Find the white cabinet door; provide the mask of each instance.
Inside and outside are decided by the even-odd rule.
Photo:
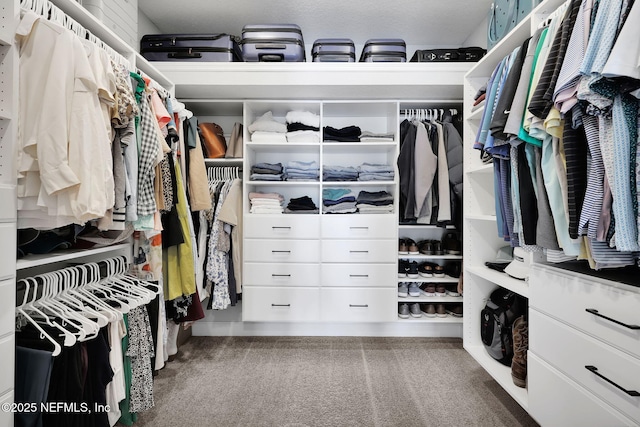
[[[397,287],[396,270],[396,264],[385,264],[381,263],[373,264],[342,264],[334,263],[330,264],[324,263],[321,268],[323,287],[339,287],[343,286],[354,287]]]
[[[13,369],[15,361],[15,339],[13,334],[4,338],[0,339],[0,360],[2,361],[3,365],[2,373],[0,373],[0,394],[13,390],[14,386],[14,369]]]
[[[322,243],[322,262],[339,263],[389,263],[394,262],[397,258],[397,243],[393,240],[324,240]]]
[[[15,279],[6,280],[0,281],[0,300],[8,307],[15,307],[15,295],[16,291],[15,286]],[[14,332],[15,328],[15,310],[9,309],[0,310],[0,337]]]
[[[370,322],[382,322],[393,321],[397,319],[396,306],[396,300],[397,290],[393,289],[375,288],[321,288],[321,319],[325,321]]]
[[[15,223],[0,223],[0,241],[4,248],[10,248],[10,255],[5,253],[4,256],[0,256],[0,279],[3,279],[15,276],[16,272],[15,267],[16,262],[15,255],[15,249],[17,244],[16,240],[17,236],[16,225]]]
[[[357,239],[361,238],[368,239],[383,239],[394,238],[397,219],[396,215],[322,215],[322,238],[352,239]]]
[[[253,216],[247,215],[243,223],[243,235],[248,238],[288,239],[315,239],[319,238],[320,232],[320,220],[319,215],[293,215]]]
[[[302,321],[317,321],[319,318],[319,296],[320,290],[316,288],[268,287],[254,287],[244,286],[242,309],[243,321],[287,322]]]
[[[247,286],[320,286],[320,264],[286,263],[245,263],[245,268],[243,272],[243,285]]]
[[[320,242],[317,240],[302,240],[244,239],[244,262],[261,262],[276,263],[287,262],[314,263],[319,261],[320,247]]]

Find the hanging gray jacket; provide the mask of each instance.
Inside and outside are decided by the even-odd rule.
[[[451,121],[451,117],[445,117],[442,122],[444,135],[446,152],[449,174],[449,180],[454,193],[458,199],[459,202],[462,202],[463,186],[463,143],[460,135]]]

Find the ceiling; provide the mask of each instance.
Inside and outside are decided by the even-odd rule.
[[[211,0],[193,0],[186,2],[177,2],[173,0],[138,0],[138,6],[159,29],[161,33],[227,33],[240,36],[244,24],[296,23],[301,27],[307,50],[317,38],[349,38],[355,41],[357,52],[368,38],[403,38],[408,45],[407,53],[411,54],[409,47],[461,47],[470,35],[483,25],[492,0],[402,0],[398,1],[336,0],[235,0],[231,1]]]

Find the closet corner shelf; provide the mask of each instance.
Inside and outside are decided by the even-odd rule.
[[[489,174],[493,174],[493,163],[488,163],[490,164],[485,164],[475,169],[469,170],[466,174],[472,175]]]
[[[466,266],[466,270],[470,273],[516,293],[527,298],[529,297],[529,286],[527,282],[522,280],[516,279],[506,274],[488,268],[484,266]]]
[[[484,112],[484,108],[478,108],[464,118],[468,121],[480,121],[482,117]]]
[[[74,259],[89,257],[98,254],[102,254],[112,252],[116,253],[117,252],[130,251],[131,244],[127,243],[123,243],[110,246],[93,249],[73,249],[53,252],[48,254],[30,254],[16,261],[16,271],[55,263],[68,261]]]
[[[242,62],[220,63],[195,63],[159,62],[155,66],[175,84],[178,98],[212,98],[281,99],[283,92],[291,94],[297,99],[348,99],[355,100],[370,99],[373,93],[379,100],[415,99],[417,92],[429,99],[462,99],[462,86],[464,74],[471,68],[472,63],[343,63],[313,62],[291,63],[256,63]]]
[[[490,356],[482,345],[464,345],[465,350],[498,382],[506,392],[510,394],[512,398],[526,410],[528,409],[528,393],[526,389],[515,386],[511,374],[511,368],[501,364]]]
[[[7,31],[3,31],[1,32],[0,33],[0,46],[11,46],[13,43],[13,34],[9,34],[9,32]]]
[[[12,120],[12,116],[11,112],[2,110],[0,110],[0,120]]]
[[[481,221],[496,222],[497,218],[495,215],[468,215],[465,217],[469,220],[477,221]]]

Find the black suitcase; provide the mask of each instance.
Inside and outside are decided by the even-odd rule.
[[[141,40],[141,55],[149,61],[185,61],[208,62],[237,62],[242,61],[242,53],[236,37],[226,34],[159,34],[155,35],[144,35]]]
[[[303,62],[306,60],[304,43],[302,32],[299,26],[295,24],[253,24],[244,26],[242,32],[242,55],[245,62]]]
[[[467,47],[469,48],[447,49],[416,50],[410,62],[477,62],[488,52],[484,49],[477,47]]]
[[[351,39],[343,38],[325,38],[321,39],[317,39],[312,46],[312,62],[355,62],[355,47],[354,43]]]
[[[406,45],[404,40],[400,39],[370,39],[365,42],[360,58],[360,62],[406,62]]]

